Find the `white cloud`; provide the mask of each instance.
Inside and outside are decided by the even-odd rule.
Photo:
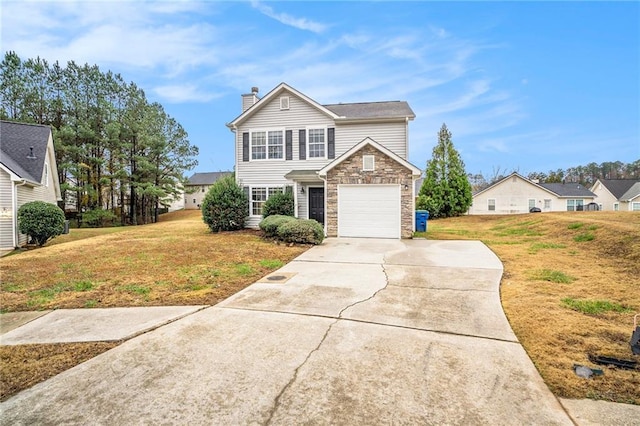
[[[167,85],[155,87],[153,90],[154,93],[164,100],[171,103],[198,102],[207,102],[213,99],[221,97],[219,95],[202,91],[196,84],[183,84],[181,85]]]
[[[285,25],[299,29],[313,32],[314,33],[321,33],[325,31],[327,27],[327,25],[310,20],[306,18],[297,18],[285,13],[278,13],[274,11],[272,7],[265,5],[258,1],[251,1],[252,6],[263,14],[280,22]]]

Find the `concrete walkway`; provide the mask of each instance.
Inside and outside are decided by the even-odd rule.
[[[578,401],[566,403],[578,411],[570,417],[558,400],[551,394],[510,329],[500,305],[499,287],[503,267],[495,255],[479,242],[404,240],[329,239],[275,272],[218,305],[201,310],[139,336],[95,358],[19,394],[1,404],[0,424],[301,424],[455,424],[546,425],[599,424]],[[626,406],[616,424],[636,424],[640,407]]]

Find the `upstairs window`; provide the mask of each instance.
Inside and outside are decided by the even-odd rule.
[[[325,158],[326,154],[326,144],[325,129],[308,129],[308,158]]]
[[[284,150],[283,135],[283,130],[275,130],[273,131],[257,131],[251,132],[251,160],[277,159],[282,159]]]

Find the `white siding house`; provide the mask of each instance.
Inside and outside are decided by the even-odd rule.
[[[350,180],[357,184],[388,184],[397,186],[410,195],[397,202],[413,204],[413,181],[421,172],[406,161],[408,150],[408,124],[415,116],[408,104],[401,101],[335,104],[322,105],[286,84],[282,83],[260,99],[256,88],[249,94],[242,96],[243,112],[227,125],[235,135],[235,165],[236,179],[246,190],[250,199],[248,209],[248,226],[256,227],[262,218],[262,205],[271,194],[290,188],[294,192],[296,217],[315,219],[324,224],[326,232],[331,236],[338,227],[330,213],[338,205],[328,197],[327,177],[319,175],[319,171],[348,152],[355,146],[366,140],[372,141],[366,146],[382,148],[373,154],[391,158],[383,152],[392,153],[400,174],[392,176],[381,176],[381,170],[354,170]],[[413,219],[408,217],[397,221],[399,225],[393,225],[398,237],[411,235]],[[351,151],[349,155],[360,155]]]
[[[229,171],[224,172],[216,172],[194,173],[189,179],[185,186],[184,203],[184,208],[192,210],[195,209],[200,209],[204,197],[212,185],[220,178],[233,173]]]
[[[474,194],[472,204],[469,210],[469,214],[510,214],[527,213],[533,208],[539,208],[541,212],[562,211],[575,211],[582,210],[595,199],[595,194],[578,184],[540,183],[529,180],[515,172],[505,178]]]
[[[33,201],[43,201],[54,204],[61,200],[60,188],[51,129],[46,126],[0,121],[0,249],[6,250],[24,245],[27,241],[27,236],[18,232],[17,211],[23,204]]]

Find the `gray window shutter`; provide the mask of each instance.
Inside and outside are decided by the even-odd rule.
[[[243,186],[243,191],[246,196],[248,201],[247,204],[247,216],[249,216],[251,212],[250,211],[251,201],[250,192],[250,188],[247,186]]]
[[[243,155],[243,160],[241,161],[245,162],[249,161],[249,133],[245,131],[242,135],[243,141],[243,152],[242,157]]]
[[[292,148],[292,130],[287,130],[285,134],[285,159],[288,160],[292,160],[293,155]]]
[[[327,129],[328,133],[328,138],[327,155],[329,159],[334,159],[335,157],[335,128],[329,128]]]
[[[306,158],[306,131],[304,130],[299,130],[299,159],[301,160],[305,160]]]

